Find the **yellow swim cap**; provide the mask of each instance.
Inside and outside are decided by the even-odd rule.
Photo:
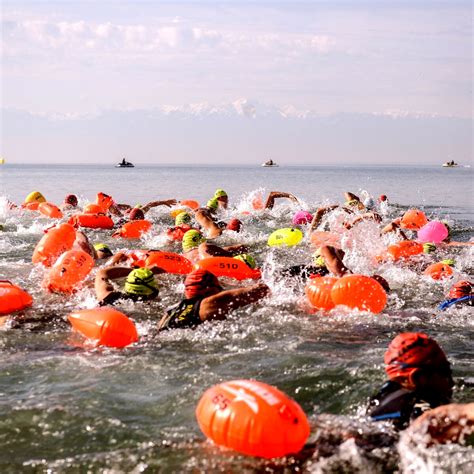
[[[38,202],[39,203],[46,202],[46,200],[44,196],[39,192],[37,191],[33,191],[26,197],[24,203]]]
[[[232,257],[239,260],[247,264],[250,268],[255,269],[256,267],[256,262],[254,258],[254,257],[249,254],[239,254],[239,255]]]
[[[194,229],[190,229],[183,236],[182,245],[183,251],[186,252],[193,249],[198,247],[202,243],[206,241],[205,237],[198,231]]]
[[[209,200],[206,205],[209,209],[214,210],[216,210],[218,207],[218,202],[216,198],[213,198]]]
[[[126,280],[124,289],[127,294],[139,296],[143,296],[148,297],[153,295],[157,295],[159,290],[157,283],[151,270],[144,268],[140,268],[131,271],[128,275]]]
[[[318,248],[313,254],[313,261],[314,265],[321,267],[326,267],[326,264],[324,258],[322,257],[320,252],[320,248]]]
[[[178,214],[175,219],[175,226],[177,226],[190,223],[192,218],[190,214],[186,212],[182,212]]]
[[[215,191],[214,198],[224,197],[226,197],[228,196],[226,192],[222,189],[218,189]]]

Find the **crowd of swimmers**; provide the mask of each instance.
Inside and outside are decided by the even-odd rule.
[[[421,426],[424,421],[431,419],[429,433],[436,442],[458,441],[468,431],[472,432],[474,421],[474,404],[451,405],[453,381],[451,368],[447,356],[437,342],[426,334],[406,332],[398,335],[390,343],[384,357],[385,369],[388,380],[369,401],[367,412],[374,421],[390,421],[396,429],[404,429],[414,422]],[[256,303],[271,296],[270,287],[263,282],[227,289],[217,277],[207,270],[195,269],[184,277],[184,292],[180,301],[166,310],[158,322],[158,331],[185,328],[193,328],[205,322],[224,319],[235,309]],[[174,225],[167,230],[167,235],[180,243],[183,255],[193,263],[209,256],[235,257],[255,269],[256,263],[248,245],[240,244],[221,246],[214,242],[225,232],[240,233],[244,223],[235,217],[226,222],[218,218],[228,207],[228,194],[222,189],[218,189],[205,206],[180,211],[175,217]],[[128,252],[113,252],[109,245],[102,243],[91,244],[86,233],[78,229],[76,233],[76,246],[90,254],[97,262],[94,287],[98,305],[113,305],[127,299],[144,303],[159,298],[159,286],[156,276],[165,272],[158,266],[147,268],[135,268]],[[392,233],[400,240],[406,240],[408,231],[400,226],[400,218],[386,221],[389,210],[388,198],[383,194],[376,202],[371,196],[361,197],[346,191],[344,204],[321,207],[315,211],[307,225],[309,231],[320,229],[325,217],[336,211],[345,217],[341,225],[346,229],[352,229],[360,223],[370,221],[380,226],[380,235]],[[346,264],[344,251],[332,245],[321,245],[307,263],[298,264],[279,270],[277,278],[300,278],[304,280],[316,275],[330,275],[339,277],[352,273]],[[172,207],[179,203],[174,199],[155,201],[139,206],[116,203],[111,199],[107,211],[119,227],[125,222],[144,219],[149,210],[159,206]],[[454,283],[439,309],[444,310],[454,305],[473,306],[472,283],[466,279]],[[272,210],[277,199],[286,199],[298,204],[298,198],[289,193],[274,191],[256,206],[263,210]],[[70,193],[58,207],[68,214],[79,209],[78,198]],[[430,255],[449,243],[450,236],[441,244],[424,243],[424,253]],[[16,327],[15,322],[22,321],[14,316],[4,316],[0,322],[5,327]],[[391,285],[379,275],[373,275],[387,293]],[[36,191],[35,200],[44,201],[42,194]],[[9,203],[10,210],[22,208]],[[119,287],[116,281],[123,281]]]

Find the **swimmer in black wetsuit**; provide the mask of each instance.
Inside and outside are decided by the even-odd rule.
[[[158,330],[181,328],[193,328],[207,320],[222,320],[232,310],[249,304],[258,301],[268,295],[270,291],[267,285],[263,283],[247,287],[229,290],[224,290],[215,276],[206,270],[194,270],[185,278],[185,293],[182,301],[168,310],[159,323]]]
[[[452,393],[453,381],[450,365],[443,351],[435,341],[425,334],[421,333],[402,333],[391,342],[384,356],[385,370],[389,378],[376,395],[371,398],[367,411],[370,417],[376,421],[391,421],[396,428],[401,429],[406,428],[411,421],[430,409],[450,403]]]

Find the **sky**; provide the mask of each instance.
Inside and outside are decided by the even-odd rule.
[[[212,162],[225,154],[229,162],[246,164],[271,156],[285,164],[323,164],[324,160],[346,163],[380,163],[417,162],[434,164],[451,159],[468,163],[472,158],[472,12],[471,1],[285,1],[135,1],[3,0],[1,14],[2,32],[1,53],[1,153],[9,162],[61,162],[117,158],[124,154],[137,162],[165,162],[193,163],[193,150],[207,150],[207,162]]]

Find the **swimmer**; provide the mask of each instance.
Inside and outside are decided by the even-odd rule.
[[[226,192],[222,189],[217,189],[214,194],[214,197],[217,201],[218,207],[221,209],[227,209],[228,205],[228,196]]]
[[[197,222],[207,233],[208,238],[212,239],[217,237],[221,235],[226,226],[225,222],[220,222],[215,219],[214,215],[219,207],[219,201],[215,198],[213,198],[208,201],[206,207],[197,209],[195,213],[195,218]]]
[[[465,305],[468,306],[474,306],[474,301],[473,284],[469,281],[459,281],[452,286],[447,297],[438,307],[438,309],[443,311],[453,306]]]
[[[175,223],[174,227],[169,228],[166,232],[167,237],[172,240],[182,241],[184,234],[189,230],[193,230],[192,223],[192,217],[190,213],[183,211],[178,214],[175,218]]]
[[[208,271],[199,269],[188,274],[185,280],[184,300],[169,309],[158,325],[158,331],[179,328],[193,328],[206,321],[224,319],[233,310],[258,301],[270,294],[269,286],[263,283],[241,288],[229,290],[224,290],[215,276]]]
[[[311,222],[309,230],[312,231],[316,229],[320,224],[324,216],[329,213],[337,209],[339,209],[344,212],[348,214],[354,214],[354,211],[348,208],[340,206],[338,203],[334,205],[326,206],[318,208],[316,212],[314,213],[313,218]]]
[[[60,205],[59,208],[64,211],[67,210],[73,210],[77,208],[78,206],[78,199],[76,195],[72,194],[67,194],[69,195],[66,195],[63,201]]]
[[[273,209],[275,202],[276,198],[286,198],[298,204],[299,204],[299,202],[297,198],[292,194],[285,192],[272,191],[269,194],[264,205],[264,209],[269,209],[269,210]]]
[[[366,208],[358,196],[350,192],[344,192],[345,202],[345,206],[351,208],[361,210],[366,210]]]
[[[406,428],[411,421],[419,416],[426,410],[450,403],[452,392],[453,383],[451,368],[445,354],[435,340],[422,333],[402,333],[395,337],[390,344],[384,356],[385,370],[389,379],[375,396],[371,398],[367,411],[368,415],[375,421],[390,421],[398,429]]]
[[[141,268],[132,270],[128,267],[107,266],[98,270],[95,279],[95,291],[99,306],[111,305],[120,300],[145,301],[153,300],[157,298],[159,294],[159,287],[154,277],[155,274],[166,273],[163,269],[156,267],[150,269],[146,268]],[[127,277],[122,291],[116,291],[111,281],[113,280]]]
[[[111,251],[110,247],[103,243],[97,243],[93,245],[93,246],[95,253],[95,259],[97,260],[101,260],[108,259],[113,256],[113,252]]]

